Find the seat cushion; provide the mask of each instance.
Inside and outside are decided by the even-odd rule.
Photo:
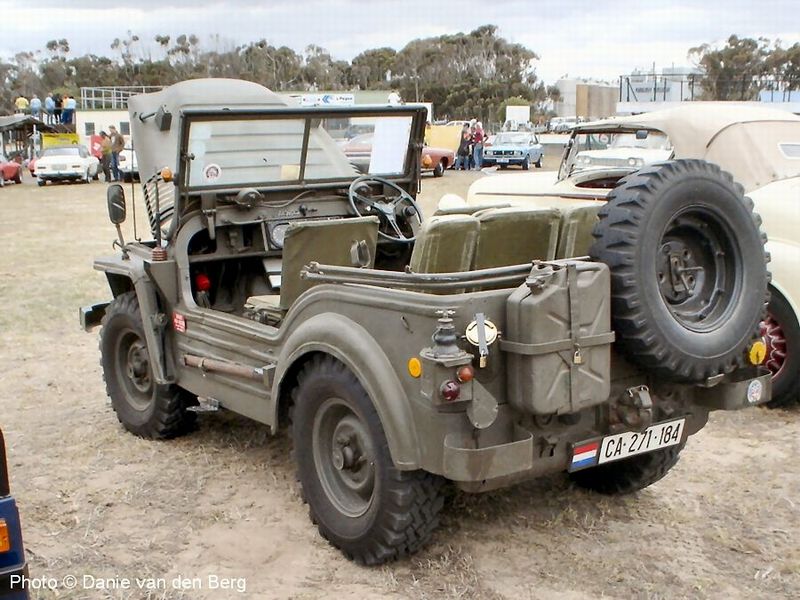
[[[528,263],[534,260],[549,260],[554,259],[557,245],[560,217],[560,210],[553,208],[537,208],[512,207],[482,210],[477,217],[480,225],[477,247],[473,264],[473,269],[482,269]]]
[[[575,206],[562,209],[559,237],[556,255],[556,259],[570,258],[588,255],[589,249],[593,241],[592,232],[598,220],[598,213],[601,203],[594,202],[590,204]]]
[[[475,217],[468,215],[447,215],[445,216],[435,216],[425,221],[417,236],[410,261],[411,271],[419,273],[439,273],[462,272],[470,270],[474,257],[480,222]]]

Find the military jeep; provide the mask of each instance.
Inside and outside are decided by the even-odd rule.
[[[101,323],[100,348],[108,396],[123,427],[142,438],[170,438],[190,431],[198,412],[226,409],[263,423],[273,431],[290,428],[302,497],[322,535],[352,560],[375,565],[419,550],[437,525],[446,481],[474,493],[565,470],[577,484],[605,494],[630,493],[660,480],[675,463],[688,437],[704,427],[710,410],[748,407],[769,400],[769,375],[759,364],[765,351],[757,330],[765,306],[768,277],[763,233],[740,189],[722,173],[693,169],[692,161],[665,162],[639,183],[650,191],[639,199],[633,184],[606,205],[594,230],[591,256],[573,256],[582,215],[548,208],[468,207],[424,219],[416,201],[425,122],[424,109],[403,106],[298,108],[256,83],[198,79],[130,99],[129,110],[152,240],[124,241],[120,225],[127,215],[123,188],[109,187],[109,217],[117,227],[119,253],[93,263],[107,277],[113,301],[80,309],[84,329]],[[373,132],[371,146],[354,156],[345,152],[344,132],[355,124]],[[689,173],[675,185],[669,175],[676,167]],[[731,236],[730,218],[749,224]],[[741,253],[754,239],[759,252]]]

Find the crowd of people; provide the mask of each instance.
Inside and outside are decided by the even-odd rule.
[[[67,94],[49,93],[43,101],[34,93],[30,100],[23,95],[20,94],[15,101],[16,113],[29,113],[35,118],[42,120],[49,125],[60,124],[73,124],[75,112],[77,107],[77,102],[74,97]]]
[[[465,123],[462,129],[461,136],[454,167],[457,170],[480,170],[482,166],[483,148],[486,135],[484,131],[482,123],[474,119],[467,123]]]

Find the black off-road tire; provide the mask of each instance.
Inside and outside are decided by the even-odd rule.
[[[364,565],[377,565],[414,553],[427,543],[439,522],[439,513],[443,506],[443,479],[423,471],[401,471],[394,466],[380,419],[368,395],[353,373],[340,362],[329,356],[317,356],[304,366],[293,394],[291,414],[294,454],[302,498],[309,506],[311,520],[318,526],[320,534],[352,560]],[[347,476],[373,482],[369,499],[351,502],[348,489],[343,493],[336,491],[338,483],[346,478],[336,475],[349,469],[337,467],[333,459],[327,469],[324,465],[328,438],[332,439],[331,447],[335,446],[336,435],[328,436],[323,433],[329,431],[327,417],[333,409],[342,411],[342,418],[332,432],[341,436],[342,424],[358,423],[364,435],[365,460]]]
[[[761,218],[753,212],[753,203],[727,173],[714,164],[699,160],[678,160],[651,165],[622,179],[599,212],[600,219],[593,232],[594,242],[589,252],[593,259],[606,263],[611,269],[611,315],[619,350],[631,361],[665,379],[695,383],[721,373],[727,373],[744,364],[748,345],[759,336],[759,325],[765,313],[769,276],[765,251],[766,235],[760,230]]]
[[[800,404],[800,325],[798,319],[791,306],[780,293],[772,289],[766,318],[762,327],[762,333],[768,348],[767,357],[764,364],[773,373],[772,384],[772,400],[766,404],[770,408],[787,408]]]
[[[165,439],[177,437],[193,430],[197,414],[186,409],[196,403],[196,398],[176,385],[157,385],[153,379],[145,342],[142,318],[136,292],[127,292],[116,297],[109,305],[103,318],[100,339],[101,364],[107,392],[120,423],[130,432],[141,437],[151,439]],[[125,373],[130,364],[132,350],[137,354],[138,372],[130,375]]]
[[[679,460],[679,455],[686,442],[680,444],[652,452],[578,471],[569,475],[571,480],[578,486],[606,495],[624,495],[639,491],[662,479]]]

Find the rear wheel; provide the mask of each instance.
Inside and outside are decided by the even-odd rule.
[[[164,439],[179,436],[191,430],[195,420],[195,413],[188,411],[188,406],[196,403],[196,399],[177,386],[157,384],[154,379],[136,292],[128,292],[118,296],[110,303],[103,318],[100,340],[101,362],[108,395],[119,420],[126,429],[135,435],[146,438]]]
[[[37,179],[37,185],[41,187],[42,187],[46,185],[46,181],[42,179]]]
[[[766,405],[771,408],[787,407],[796,404],[800,401],[800,328],[797,317],[789,304],[779,292],[772,290],[766,316],[761,326],[761,333],[767,347],[767,354],[764,364],[772,374],[772,400]]]
[[[21,171],[18,171],[15,176],[14,181],[17,184],[22,184]]]
[[[629,494],[643,489],[662,479],[677,462],[685,443],[633,457],[583,470],[570,474],[571,480],[581,487],[606,495],[620,495]]]
[[[543,165],[542,164],[542,155],[540,154],[535,164],[535,167],[539,169],[541,169]]]
[[[433,171],[433,176],[436,177],[442,177],[446,168],[444,159],[443,161],[442,159],[436,166]]]
[[[311,359],[301,372],[292,410],[292,427],[297,473],[304,501],[308,503],[311,517],[322,535],[349,558],[363,564],[376,565],[413,553],[426,544],[438,523],[438,515],[443,505],[442,489],[444,480],[423,471],[400,471],[394,466],[379,417],[368,395],[354,375],[341,363],[330,356]]]

